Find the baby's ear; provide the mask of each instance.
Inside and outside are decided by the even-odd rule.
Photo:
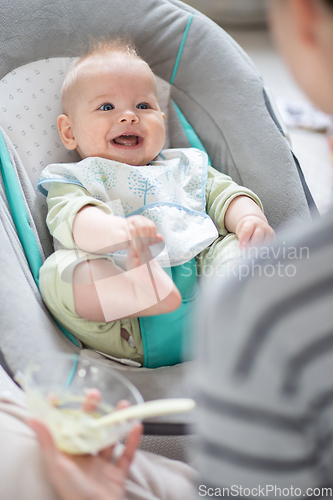
[[[70,119],[67,115],[63,114],[62,114],[58,117],[57,121],[58,129],[60,136],[61,139],[64,145],[68,150],[72,150],[76,149],[78,144],[77,143],[74,136],[74,132],[72,124]]]

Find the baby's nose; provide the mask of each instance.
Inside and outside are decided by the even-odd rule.
[[[127,110],[120,115],[120,122],[125,123],[137,123],[139,120],[137,116],[133,111],[129,110]]]

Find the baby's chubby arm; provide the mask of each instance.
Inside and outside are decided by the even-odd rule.
[[[103,254],[123,249],[129,248],[132,239],[136,237],[142,237],[147,244],[153,244],[160,241],[161,237],[157,232],[155,224],[147,218],[139,215],[126,218],[116,216],[107,213],[94,206],[88,205],[80,210],[75,217],[72,228],[72,232],[75,243],[81,250],[91,253]]]
[[[273,230],[269,225],[265,216],[258,205],[250,198],[246,196],[238,196],[232,200],[225,214],[225,226],[229,232],[235,233],[239,240],[239,245],[241,249],[247,246],[257,246],[268,242],[274,240],[275,234]]]

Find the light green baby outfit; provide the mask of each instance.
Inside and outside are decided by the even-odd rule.
[[[162,266],[185,266],[195,255],[200,275],[204,273],[205,266],[216,266],[225,263],[237,253],[238,243],[236,236],[227,232],[224,223],[224,215],[231,201],[239,195],[249,196],[261,207],[260,199],[249,190],[239,186],[227,176],[206,165],[205,153],[193,149],[165,150],[147,167],[135,167],[98,158],[86,159],[77,164],[52,165],[43,171],[39,182],[41,191],[49,186],[47,199],[48,207],[47,223],[51,233],[56,240],[58,250],[47,259],[40,272],[40,287],[43,298],[51,312],[66,328],[88,346],[111,356],[128,359],[142,364],[144,353],[138,317],[104,323],[94,322],[83,319],[76,314],[71,279],[76,265],[87,258],[87,254],[76,247],[72,235],[72,224],[77,212],[86,205],[94,205],[110,214],[127,216],[139,213],[153,219],[166,242],[165,250],[158,255]],[[106,258],[121,264],[123,256],[109,255],[88,254],[89,259]],[[128,343],[120,334],[121,328],[125,328],[131,337]]]

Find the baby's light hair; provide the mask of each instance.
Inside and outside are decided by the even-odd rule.
[[[77,64],[92,56],[100,54],[103,55],[110,53],[115,52],[121,53],[130,57],[139,58],[141,59],[135,46],[131,38],[127,37],[122,37],[118,36],[113,38],[104,37],[100,39],[91,38],[90,45],[88,49],[80,58],[77,62]]]
[[[122,54],[130,58],[143,60],[139,55],[135,46],[131,39],[127,37],[117,37],[115,38],[111,38],[91,39],[90,45],[88,49],[75,63],[70,69],[63,83],[61,92],[63,113],[68,114],[71,103],[71,92],[78,79],[82,67],[84,62],[92,57],[102,55],[100,56],[116,53]]]

